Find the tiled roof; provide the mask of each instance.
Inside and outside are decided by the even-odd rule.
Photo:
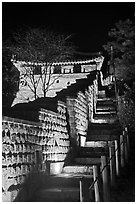
[[[82,64],[86,64],[96,62],[94,63],[100,62],[104,60],[104,57],[102,56],[98,56],[100,57],[95,57],[91,59],[79,60],[73,60],[61,61],[53,62],[52,65],[67,65]],[[43,66],[47,64],[48,63],[40,62],[29,62],[16,60],[12,59],[12,61],[16,63],[24,64],[33,65],[31,64],[38,65],[43,65]]]

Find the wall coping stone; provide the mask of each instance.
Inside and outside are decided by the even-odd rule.
[[[39,112],[43,112],[49,114],[56,116],[57,116],[61,115],[57,112],[53,112],[53,111],[42,108],[41,108]]]
[[[60,105],[64,106],[65,109],[66,107],[66,106],[65,102],[58,100],[58,105]]]
[[[20,119],[16,118],[6,117],[8,116],[2,116],[2,121],[5,122],[3,121],[8,122],[20,123],[23,124],[21,123],[31,126],[42,126],[42,123],[40,122],[34,122]]]

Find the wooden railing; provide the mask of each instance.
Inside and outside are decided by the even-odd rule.
[[[119,176],[122,170],[122,169],[128,161],[130,152],[129,137],[127,128],[126,127],[123,131],[123,133],[119,136],[119,140],[110,141],[108,142],[109,150],[109,158],[106,157],[108,156],[101,156],[101,171],[99,171],[97,166],[94,166],[93,170],[94,180],[90,187],[89,186],[89,191],[94,188],[95,196],[95,201],[97,202],[101,202],[100,181],[102,177],[103,185],[103,201],[106,202],[110,201],[110,191],[109,186],[112,187],[116,185],[116,176]],[[108,169],[110,169],[110,174],[108,171]],[[109,173],[110,175],[110,180],[108,175]]]

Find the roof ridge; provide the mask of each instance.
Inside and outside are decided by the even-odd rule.
[[[84,59],[79,60],[75,59],[77,60],[72,59],[64,61],[56,61],[48,64],[57,65],[66,65],[73,64],[71,65],[76,64],[82,64],[94,62],[99,62],[105,58],[101,55],[102,56],[96,57],[92,57],[91,59],[87,59],[83,60]],[[14,59],[10,59],[12,60],[10,61],[17,62],[24,64],[29,64],[29,65],[33,64],[38,65],[44,65],[48,63],[42,62],[30,62],[22,61]]]

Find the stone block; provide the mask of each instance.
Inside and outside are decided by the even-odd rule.
[[[50,175],[54,175],[59,174],[61,173],[63,168],[64,162],[53,162],[55,163],[50,163]]]

